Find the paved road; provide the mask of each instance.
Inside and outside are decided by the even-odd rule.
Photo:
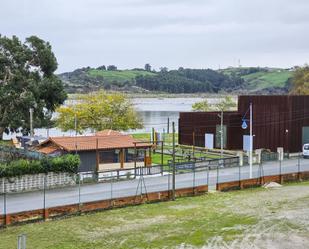
[[[81,185],[79,194],[79,186],[47,190],[45,197],[45,203],[46,207],[51,207],[82,202],[86,202],[128,196],[133,196],[142,192],[153,192],[171,189],[172,183],[172,179],[171,175],[144,177],[144,183],[143,185],[141,179],[137,179],[110,183],[99,183],[95,184]],[[208,184],[210,189],[214,189],[217,181],[222,182],[234,181],[236,180],[249,178],[249,166],[244,166],[240,168],[240,175],[239,172],[239,167],[219,169],[219,177],[216,170],[206,170],[194,173],[176,174],[176,188],[182,188]],[[39,209],[44,207],[44,195],[42,191],[31,192],[7,195],[6,208],[6,213],[12,213],[29,210]],[[282,162],[281,172],[284,173],[298,172],[299,168],[297,159],[292,159]],[[280,172],[279,161],[264,163],[263,168],[264,175],[278,175]],[[309,160],[300,159],[300,171],[309,171]],[[253,166],[253,177],[260,177],[261,168],[258,166]],[[4,198],[2,194],[0,198],[0,214],[4,214]]]

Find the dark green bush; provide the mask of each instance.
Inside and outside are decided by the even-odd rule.
[[[73,172],[71,173],[77,172],[78,168],[80,164],[80,159],[78,155],[67,154],[67,155],[60,157],[53,158],[51,161],[52,171],[55,172]]]
[[[73,173],[77,172],[78,168],[80,164],[80,159],[78,155],[73,155],[69,154],[63,156],[52,158],[44,158],[40,160],[28,160],[22,159],[14,161],[4,164],[0,164],[0,177],[10,177],[19,176],[27,174],[33,174],[53,172],[64,172]]]

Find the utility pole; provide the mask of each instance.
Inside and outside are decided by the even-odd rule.
[[[220,137],[220,147],[221,149],[220,156],[222,160],[223,156],[223,110],[221,110],[221,116],[220,114],[221,122],[221,130],[220,134],[221,132]]]
[[[172,200],[175,200],[175,178],[176,170],[175,166],[176,168],[175,161],[175,124],[176,123],[172,122],[173,136],[173,158],[172,156],[173,162],[173,167],[172,184]]]
[[[192,147],[192,153],[194,159],[195,156],[195,130],[193,130],[192,135],[193,146]]]
[[[152,133],[151,131],[152,137],[151,139],[154,146],[155,142],[155,130],[152,126]]]
[[[75,154],[77,154],[77,117],[76,112],[74,116],[74,120],[75,134]]]
[[[161,140],[162,140],[164,144],[165,140],[165,129],[163,127],[163,132]]]
[[[253,131],[253,118],[252,107],[252,103],[250,103],[250,142],[249,159],[249,170],[250,170],[249,174],[250,180],[253,176],[252,175],[252,171],[253,157],[252,159],[253,155],[253,133],[252,135]]]
[[[77,136],[77,116],[75,113],[74,118],[74,122],[75,132],[75,136]]]
[[[170,121],[168,116],[167,123],[167,134],[169,134],[169,127]]]
[[[34,109],[32,108],[29,109],[30,117],[30,135],[32,139],[34,135],[33,130],[33,115]]]

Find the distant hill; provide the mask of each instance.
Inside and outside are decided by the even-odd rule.
[[[86,68],[77,69],[72,72],[68,72],[57,75],[64,83],[66,90],[70,93],[85,92],[94,91],[100,89],[112,90],[137,91],[143,91],[143,89],[139,89],[135,85],[135,78],[138,76],[145,76],[147,75],[152,76],[157,75],[153,72],[149,72],[141,69],[125,70],[110,70],[96,69],[88,67],[84,67]]]
[[[131,92],[156,92],[179,93],[222,93],[227,92],[231,93],[262,94],[276,94],[287,93],[290,85],[290,79],[293,73],[292,70],[286,69],[274,68],[246,67],[230,68],[218,70],[204,69],[187,69],[181,68],[169,71],[165,69],[159,72],[151,71],[146,71],[142,69],[122,70],[117,70],[116,67],[109,71],[104,67],[95,68],[85,67],[71,72],[63,73],[58,75],[60,79],[64,82],[66,90],[70,93],[87,92],[101,89]]]
[[[246,68],[241,67],[237,68],[230,68],[219,70],[221,72],[225,74],[230,76],[235,75],[240,77],[244,80],[244,84],[242,86],[241,92],[252,93],[264,94],[271,93],[277,94],[282,93],[286,93],[289,91],[291,78],[293,74],[293,69],[271,68],[263,67],[265,68],[255,67],[248,67]]]

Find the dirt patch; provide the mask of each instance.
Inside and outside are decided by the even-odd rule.
[[[276,182],[270,182],[263,185],[263,187],[267,189],[270,188],[278,188],[282,187],[282,185]]]
[[[167,221],[168,219],[167,217],[163,216],[158,216],[146,219],[145,219],[123,220],[122,224],[121,225],[117,225],[106,228],[100,229],[95,229],[91,231],[82,229],[79,232],[79,237],[84,240],[89,241],[93,241],[109,235],[119,234],[129,232],[141,230],[155,224],[161,224]]]
[[[199,207],[199,205],[188,204],[186,205],[175,205],[170,207],[170,209],[174,209],[179,211],[183,210],[194,209]]]

